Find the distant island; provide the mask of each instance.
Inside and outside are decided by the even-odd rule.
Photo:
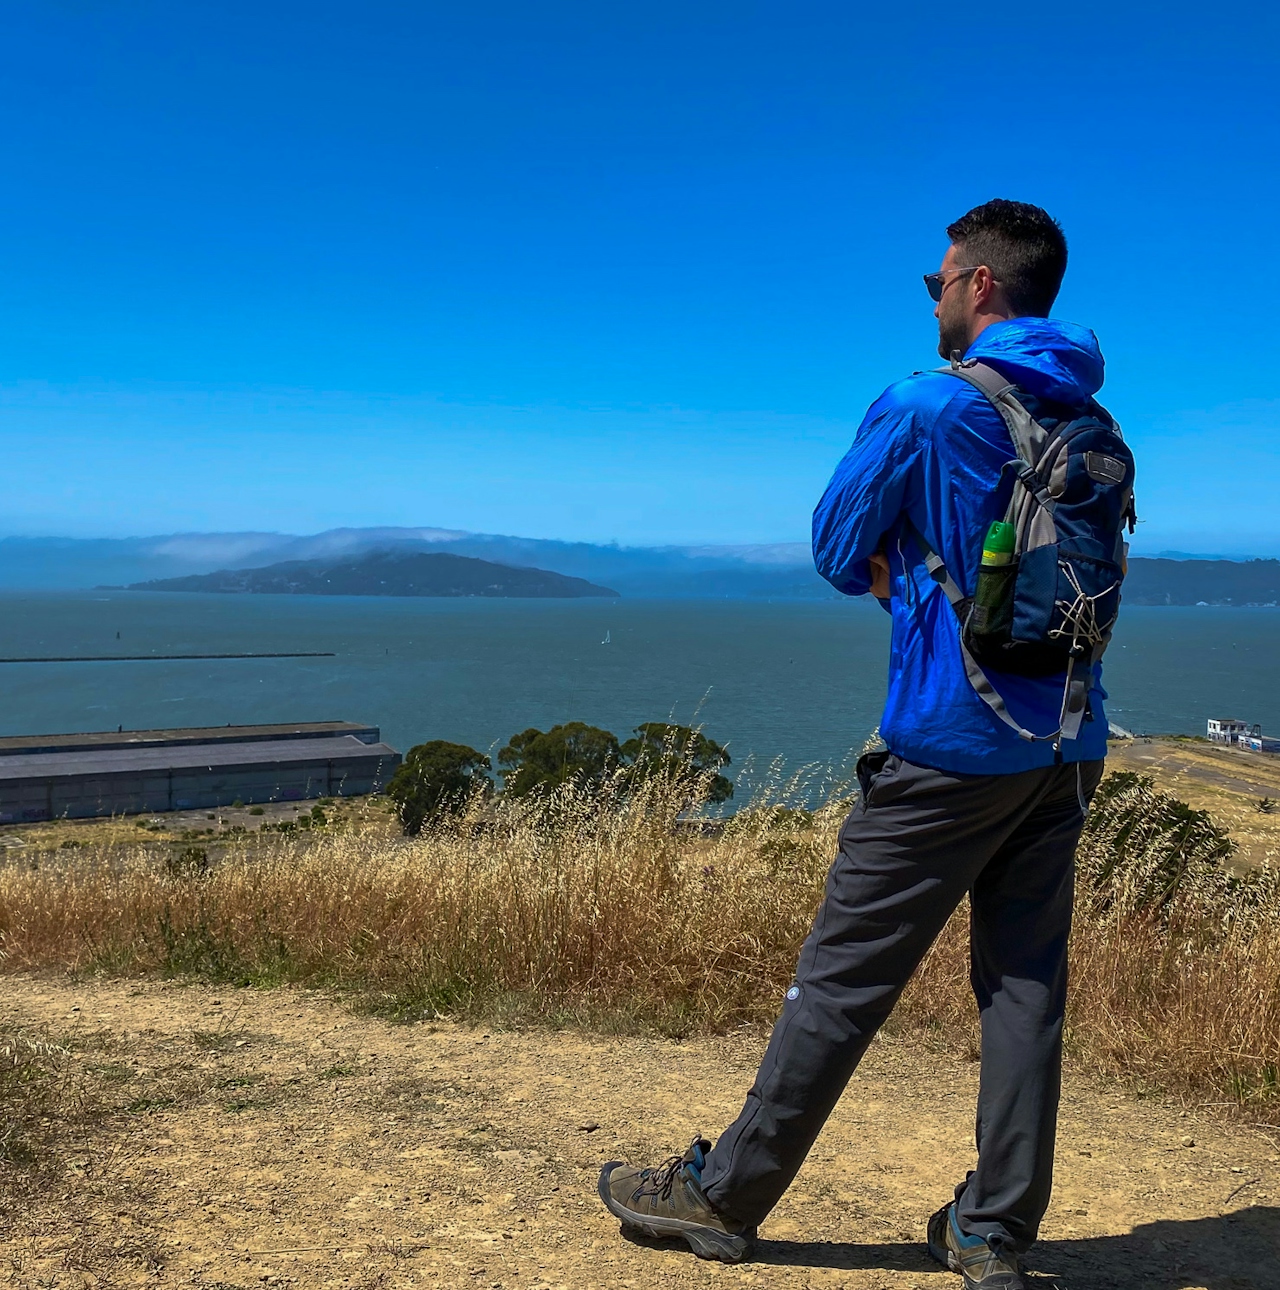
[[[0,589],[77,589],[82,588],[304,592],[314,594],[596,596],[802,600],[843,599],[814,569],[808,543],[634,547],[419,528],[334,529],[309,536],[252,532],[194,533],[108,539],[0,537]],[[1280,605],[1280,560],[1189,556],[1173,551],[1131,558],[1123,594],[1127,605],[1244,607]],[[336,569],[356,567],[376,553],[382,557],[443,556],[495,570],[477,589],[464,579],[455,589],[389,591],[378,585],[387,575],[370,576],[371,586],[349,589],[315,584],[314,569],[331,579]],[[514,589],[511,578],[567,579],[561,590]],[[242,581],[281,574],[284,585],[261,587]]]
[[[579,578],[536,568],[509,566],[476,558],[440,553],[376,551],[362,555],[331,560],[288,561],[251,569],[225,569],[207,574],[153,580],[129,584],[126,590],[143,591],[415,597],[570,598],[618,596],[616,591]]]
[[[1122,592],[1125,605],[1276,606],[1280,601],[1280,560],[1260,559],[1244,561],[1189,559],[1135,558],[1130,561]]]

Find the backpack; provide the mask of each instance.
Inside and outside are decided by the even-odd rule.
[[[1014,480],[1004,520],[1014,528],[1015,542],[1012,560],[995,570],[984,564],[980,577],[997,577],[1001,613],[990,613],[991,583],[980,608],[958,588],[940,557],[908,520],[908,532],[921,551],[927,571],[943,591],[956,613],[966,674],[976,693],[1000,720],[1028,741],[1075,739],[1087,712],[1093,669],[1108,645],[1117,618],[1128,550],[1123,533],[1135,528],[1134,459],[1112,415],[1092,399],[1081,409],[1033,397],[982,362],[953,360],[950,366],[936,369],[970,383],[989,399],[1006,423],[1016,454],[1003,468]],[[989,671],[1041,677],[1066,673],[1058,730],[1035,735],[1015,721],[985,673]]]

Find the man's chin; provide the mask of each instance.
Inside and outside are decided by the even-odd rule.
[[[950,361],[953,353],[958,352],[962,355],[967,349],[967,345],[962,337],[954,337],[941,333],[937,350],[940,357],[945,360]]]

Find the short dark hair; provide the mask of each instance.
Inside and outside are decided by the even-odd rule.
[[[1019,315],[1047,317],[1060,289],[1067,265],[1067,243],[1060,225],[1041,208],[1031,204],[996,198],[969,211],[945,230],[952,243],[963,250],[966,264],[986,265],[1003,288],[1008,303]]]

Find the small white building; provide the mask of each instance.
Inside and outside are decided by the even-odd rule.
[[[1241,742],[1242,738],[1249,733],[1249,727],[1246,722],[1236,719],[1212,719],[1207,720],[1207,735],[1210,741],[1236,745]]]

